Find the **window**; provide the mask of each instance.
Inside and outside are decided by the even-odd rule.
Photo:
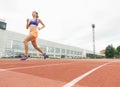
[[[71,49],[71,54],[73,54],[73,51]]]
[[[81,54],[79,53],[81,52],[77,52],[77,55]]]
[[[65,49],[62,49],[61,52],[64,53],[65,53]]]
[[[35,51],[35,48],[31,45],[33,44],[28,43],[29,49],[31,51]]]
[[[82,52],[80,50],[79,55],[82,55]]]
[[[24,50],[24,43],[22,41],[14,40],[13,39],[12,45],[12,49],[20,50]],[[29,49],[31,51],[35,51],[35,48],[31,45],[33,44],[28,43]]]
[[[67,50],[67,54],[70,54],[70,50]]]
[[[15,40],[13,40],[12,47],[12,49],[15,49],[24,50],[24,46],[23,42]]]
[[[47,52],[47,47],[45,46],[41,46],[41,49],[45,52]]]
[[[1,22],[0,20],[0,29],[6,30],[6,23],[5,22]]]
[[[74,55],[76,55],[76,53],[78,52],[74,51]]]
[[[55,53],[60,53],[60,48],[56,48],[55,51]]]
[[[48,52],[53,52],[54,54],[54,48],[52,47],[48,47]]]

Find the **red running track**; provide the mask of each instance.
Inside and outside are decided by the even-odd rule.
[[[120,68],[120,61],[118,60],[29,60],[25,61],[15,60],[0,60],[0,87],[120,87],[120,72],[119,74]],[[79,78],[83,77],[81,76],[84,75],[84,77],[77,81],[76,79],[76,78],[81,77]],[[94,69],[95,70],[90,73],[89,72]],[[85,74],[89,73],[90,74],[86,75]],[[72,80],[74,82],[70,83]],[[100,68],[95,68],[98,67]],[[69,82],[70,84],[69,86]],[[100,66],[102,67],[99,67]]]

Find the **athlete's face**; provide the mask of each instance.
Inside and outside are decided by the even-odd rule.
[[[37,15],[35,11],[32,13],[33,18],[34,17],[37,17]]]

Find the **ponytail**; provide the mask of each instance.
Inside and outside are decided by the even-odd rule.
[[[38,12],[36,12],[36,16],[37,14],[36,18],[39,18]]]

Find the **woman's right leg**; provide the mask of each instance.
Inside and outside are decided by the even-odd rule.
[[[30,33],[24,40],[24,44],[25,54],[23,55],[28,55],[28,42],[34,39],[34,35],[33,37]]]

